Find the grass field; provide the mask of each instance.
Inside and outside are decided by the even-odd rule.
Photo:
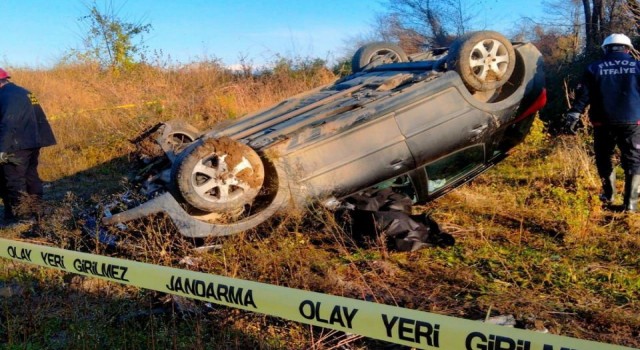
[[[12,73],[15,82],[34,91],[50,117],[59,144],[43,151],[40,171],[46,182],[47,215],[41,218],[37,231],[26,226],[0,231],[3,237],[50,243],[59,247],[184,268],[184,258],[189,256],[190,268],[221,275],[360,299],[366,297],[378,302],[474,320],[496,315],[514,315],[518,327],[632,347],[640,347],[640,214],[613,213],[602,209],[598,200],[599,184],[592,160],[590,135],[550,137],[538,120],[525,143],[517,147],[507,159],[472,182],[429,204],[414,208],[415,213],[427,213],[457,240],[453,247],[429,248],[409,253],[392,251],[382,241],[368,246],[357,245],[328,211],[316,208],[283,214],[254,229],[231,237],[204,242],[220,248],[203,254],[193,251],[194,242],[179,236],[168,220],[158,217],[133,223],[126,232],[118,232],[120,244],[113,250],[82,232],[87,220],[82,213],[127,190],[123,177],[131,170],[133,146],[127,141],[155,122],[182,117],[201,129],[272,104],[288,96],[334,80],[332,73],[320,67],[284,67],[262,77],[230,74],[213,62],[181,68],[142,67],[128,74],[111,74],[90,66],[65,66],[46,71],[18,70]],[[389,344],[270,317],[199,302],[4,260],[0,262],[0,343],[7,349],[381,349]]]

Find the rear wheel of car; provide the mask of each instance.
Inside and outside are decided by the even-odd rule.
[[[383,64],[402,62],[407,62],[408,58],[403,49],[392,43],[380,42],[375,42],[373,43],[367,44],[359,48],[355,53],[352,59],[352,71],[356,73],[368,68]]]
[[[264,166],[260,157],[253,149],[246,145],[227,138],[198,140],[181,153],[173,164],[171,175],[172,181],[179,195],[190,205],[197,209],[207,212],[218,212],[225,213],[236,212],[252,202],[259,192],[263,184],[265,176]]]
[[[195,141],[200,133],[198,129],[187,123],[182,121],[169,121],[164,123],[162,134],[157,141],[167,156],[173,160],[174,157],[182,151],[191,143]]]
[[[462,80],[472,93],[478,91],[483,92],[497,89],[508,81],[515,67],[516,62],[514,49],[510,41],[500,34],[493,31],[480,31],[468,34],[456,40],[452,45],[449,51],[448,58],[449,62],[454,65]]]

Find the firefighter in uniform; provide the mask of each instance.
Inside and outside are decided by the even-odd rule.
[[[6,224],[18,219],[15,210],[22,195],[26,194],[39,199],[43,196],[43,185],[37,170],[40,148],[53,145],[57,142],[44,112],[35,96],[29,91],[9,81],[10,76],[4,69],[0,68],[0,194],[4,203],[4,216]]]
[[[583,79],[576,92],[576,98],[571,109],[565,115],[565,126],[570,132],[575,134],[576,126],[587,105],[590,105],[589,117],[594,131],[594,149],[596,166],[602,182],[603,192],[600,197],[604,204],[609,205],[613,202],[616,192],[616,175],[612,161],[616,145],[621,153],[621,163],[625,176],[623,210],[635,213],[638,203],[638,193],[640,186],[640,63],[629,54],[633,46],[630,39],[625,34],[612,34],[603,41],[604,58],[592,63],[586,68]]]

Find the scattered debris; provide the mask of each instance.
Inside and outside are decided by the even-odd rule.
[[[516,321],[513,315],[498,315],[500,316],[495,316],[487,318],[483,322],[497,325],[509,327],[513,327],[516,325]]]
[[[95,213],[82,213],[80,218],[84,219],[83,232],[91,237],[98,239],[100,243],[104,244],[110,248],[115,248],[117,241],[117,237],[109,233],[107,229],[103,226],[99,225]]]
[[[184,265],[194,267],[198,266],[201,263],[202,259],[200,258],[196,258],[189,256],[184,256],[179,262],[180,265]]]
[[[166,303],[172,303],[173,307],[178,313],[187,314],[197,314],[202,313],[203,303],[199,301],[183,297],[171,294],[169,294],[162,300]]]

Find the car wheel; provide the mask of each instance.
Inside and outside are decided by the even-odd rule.
[[[290,190],[286,173],[282,167],[274,164],[267,159],[263,159],[263,164],[265,168],[265,178],[261,191],[253,201],[250,206],[246,206],[240,211],[234,211],[223,213],[209,213],[190,210],[188,215],[197,220],[209,224],[216,226],[204,234],[204,236],[220,236],[233,234],[253,228],[269,219],[279,210],[284,207],[290,198]]]
[[[499,33],[491,31],[479,31],[464,36],[456,40],[452,45],[448,55],[450,63],[454,65],[462,80],[472,93],[478,91],[488,91],[497,89],[507,82],[513,72],[516,63],[515,56],[515,52],[512,45],[509,40]]]
[[[388,63],[405,62],[409,60],[405,52],[395,44],[383,42],[376,42],[374,43],[366,44],[358,49],[355,53],[352,59],[352,71],[355,73],[374,66]]]
[[[180,121],[169,121],[164,123],[161,135],[158,137],[157,142],[169,158],[173,161],[176,155],[197,139],[200,133],[198,129],[187,123]]]
[[[265,177],[264,167],[258,154],[248,146],[224,137],[219,139],[201,139],[193,143],[178,156],[172,167],[171,174],[172,181],[180,197],[190,205],[197,209],[208,212],[235,212],[246,205],[250,204],[260,191]]]

